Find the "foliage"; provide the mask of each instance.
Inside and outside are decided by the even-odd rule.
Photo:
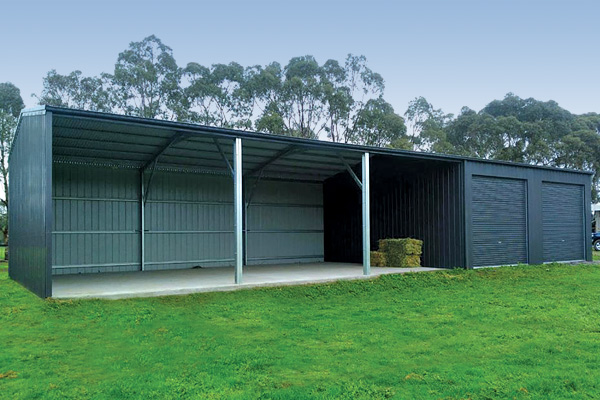
[[[410,142],[404,139],[406,132],[403,121],[383,99],[384,82],[382,77],[368,68],[366,57],[349,55],[342,66],[337,60],[327,60],[322,66],[310,55],[292,58],[284,67],[275,62],[262,66],[245,67],[235,62],[207,66],[191,61],[184,69],[178,66],[171,49],[153,34],[139,42],[130,43],[129,48],[119,54],[113,74],[104,73],[99,77],[83,77],[79,70],[63,76],[52,69],[44,79],[44,88],[37,101],[43,104],[99,111],[106,111],[151,118],[173,119],[229,128],[254,129],[265,132],[308,138],[329,137],[332,141],[351,143],[372,143],[388,146],[410,147]],[[379,123],[371,119],[379,113],[385,117],[385,121]]]
[[[406,135],[406,128],[403,118],[396,114],[391,105],[381,98],[368,100],[365,107],[357,113],[356,120],[352,129],[351,137],[353,142],[366,145],[382,147],[389,146],[404,149],[413,149]]]
[[[252,109],[249,97],[245,91],[246,72],[242,66],[233,62],[229,64],[216,64],[209,68],[196,63],[189,63],[183,72],[190,85],[184,89],[185,97],[190,106],[188,112],[188,119],[194,122],[209,125],[232,128],[244,128],[248,129],[252,127],[251,117]]]
[[[575,115],[562,108],[554,101],[545,102],[533,99],[523,99],[509,92],[503,100],[494,100],[479,112],[464,107],[456,118],[441,118],[442,113],[434,113],[431,107],[423,107],[422,103],[429,104],[423,99],[419,100],[419,104],[412,103],[406,115],[410,122],[422,128],[419,134],[419,139],[428,141],[432,151],[484,158],[550,166],[590,170],[594,171],[594,198],[597,199],[597,189],[600,182],[600,115],[594,113]]]
[[[149,118],[178,119],[183,112],[182,107],[182,92],[180,86],[182,72],[174,59],[171,48],[165,45],[156,36],[152,35],[139,42],[132,42],[127,50],[120,53],[112,75],[106,74],[102,75],[110,82],[111,91],[117,110],[126,114]]]
[[[523,99],[509,92],[502,100],[494,100],[478,112],[464,106],[457,117],[436,108],[422,96],[412,100],[402,118],[384,98],[384,77],[368,68],[366,57],[349,54],[343,62],[330,59],[321,64],[311,55],[294,57],[284,66],[276,62],[246,67],[234,62],[207,66],[191,61],[184,69],[178,66],[171,49],[153,34],[139,42],[130,43],[129,48],[119,54],[113,74],[85,78],[79,70],[63,76],[52,69],[44,79],[44,88],[38,99],[40,103],[93,110],[114,112],[151,118],[173,119],[229,128],[254,129],[262,132],[309,138],[328,138],[332,141],[452,154],[533,164],[591,170],[596,172],[594,179],[594,200],[600,186],[600,113],[573,115],[553,101],[541,101],[531,98]]]
[[[55,70],[50,70],[43,81],[43,89],[41,95],[37,97],[40,104],[72,108],[95,111],[108,112],[113,111],[114,107],[113,100],[109,91],[106,79],[94,77],[83,77],[81,71],[76,70],[67,75],[61,75]]]
[[[25,107],[19,90],[14,84],[6,82],[7,83],[0,83],[0,180],[3,187],[3,196],[0,196],[0,204],[5,211],[8,207],[9,181],[9,175],[8,166],[9,156],[20,111]],[[6,212],[4,212],[4,223],[1,224],[0,229],[2,231],[4,242],[7,243],[8,239],[8,226],[6,222]]]
[[[111,301],[42,301],[8,278],[5,270],[0,270],[0,333],[4,344],[0,353],[1,397],[58,399],[165,398],[383,399],[388,398],[431,399],[500,399],[596,398],[600,390],[600,305],[597,300],[600,272],[598,265],[561,265],[555,264],[476,270],[447,270],[438,272],[385,276],[377,279],[306,286],[271,288],[173,297]]]

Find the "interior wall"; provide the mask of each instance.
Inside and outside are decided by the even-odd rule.
[[[120,169],[56,163],[53,172],[53,208],[55,223],[53,234],[53,274],[135,271],[140,270],[140,188],[139,171],[132,169]],[[234,245],[233,186],[230,176],[207,174],[192,174],[158,171],[153,177],[145,207],[145,270],[233,266]],[[261,180],[256,186],[248,211],[248,264],[290,263],[323,261],[323,203],[322,184],[318,183]],[[252,180],[247,180],[246,192],[251,190]]]
[[[461,179],[460,164],[425,161],[415,161],[377,156],[371,159],[371,250],[378,249],[378,240],[384,238],[413,237],[424,241],[422,262],[424,266],[452,268],[464,266],[464,246]],[[362,223],[360,190],[348,173],[342,173],[326,181],[324,185],[325,211],[325,261],[362,262]]]
[[[323,185],[319,183],[261,180],[257,183],[253,196],[251,192],[255,181],[249,179],[246,183],[246,197],[250,202],[247,213],[248,242],[247,253],[249,265],[280,263],[323,262],[324,257],[323,232]]]
[[[146,252],[145,263],[145,270],[191,268],[196,266],[205,267],[232,266],[234,250],[233,185],[231,178],[223,175],[189,174],[159,171],[155,174],[151,183],[145,210],[145,248]]]
[[[53,274],[61,274],[128,271],[139,270],[140,255],[139,220],[139,173],[132,169],[119,169],[55,163],[53,167],[53,183],[52,192],[53,200],[54,228],[52,234],[52,258]]]

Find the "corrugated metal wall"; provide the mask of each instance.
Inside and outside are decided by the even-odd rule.
[[[13,145],[9,168],[10,174],[9,206],[10,252],[9,276],[19,282],[42,298],[52,296],[51,263],[51,251],[50,247],[52,226],[51,201],[51,190],[50,183],[52,167],[52,158],[51,137],[52,133],[50,113],[36,115],[30,115],[21,119],[20,128]]]
[[[261,180],[257,185],[248,208],[248,265],[257,264],[307,262],[316,262],[323,261],[323,192],[321,183],[291,182],[268,180]],[[252,180],[246,184],[248,196],[251,190]]]
[[[423,240],[424,244],[422,261],[424,266],[449,268],[464,266],[464,246],[462,204],[462,185],[460,164],[411,161],[378,156],[372,158],[371,185],[371,249],[378,249],[378,239],[396,237],[411,237]],[[362,253],[361,238],[362,233],[361,226],[360,190],[346,172],[326,181],[324,186],[325,208],[325,261],[361,262]]]
[[[139,172],[134,169],[123,169],[56,163],[54,167],[53,190],[55,226],[53,234],[53,274],[129,271],[140,270],[140,189]],[[209,174],[188,174],[157,171],[151,183],[145,210],[145,270],[228,266],[233,264],[233,188],[230,176]],[[261,180],[256,187],[248,211],[248,264],[323,261],[323,226],[322,185],[313,183]]]
[[[145,213],[146,243],[146,270],[188,268],[197,266],[206,267],[232,265],[234,252],[233,223],[233,187],[231,178],[227,176],[214,175],[172,173],[163,171],[156,173],[150,187]]]
[[[139,174],[134,169],[119,169],[55,163],[53,170],[53,205],[55,221],[53,235],[53,274],[62,274],[98,272],[133,271],[138,270],[140,265],[139,210]]]

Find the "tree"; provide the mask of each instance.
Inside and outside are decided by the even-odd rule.
[[[37,97],[39,104],[96,111],[107,112],[113,111],[110,93],[107,89],[107,83],[104,79],[96,77],[83,77],[81,71],[76,70],[67,75],[58,74],[56,70],[50,70],[43,80],[43,90],[41,95]]]
[[[184,93],[190,107],[189,114],[189,120],[204,124],[232,128],[241,128],[250,129],[252,125],[252,100],[245,87],[247,77],[244,68],[239,64],[233,62],[229,64],[215,64],[210,69],[197,63],[189,63],[184,71],[184,75],[190,83],[185,89]]]
[[[412,144],[406,135],[406,128],[403,118],[394,112],[393,107],[382,98],[367,101],[365,106],[358,114],[353,129],[360,134],[353,138],[356,143],[372,146],[385,147],[391,147],[405,149],[412,149]]]
[[[375,100],[382,96],[384,91],[384,81],[380,74],[374,72],[366,66],[366,57],[348,54],[343,67],[335,60],[328,60],[322,67],[324,78],[324,100],[326,112],[326,119],[324,128],[331,141],[348,143],[352,141],[352,136],[358,133],[352,128],[358,116],[370,100]]]
[[[410,139],[416,148],[423,150],[431,150],[437,143],[437,147],[440,148],[440,141],[445,139],[442,133],[445,126],[454,116],[451,114],[445,115],[441,109],[435,109],[432,104],[428,102],[423,96],[416,98],[410,102],[407,110],[404,115],[410,127],[411,132]]]
[[[186,119],[187,108],[180,85],[182,73],[173,56],[172,49],[164,44],[156,36],[151,35],[139,42],[131,42],[128,49],[120,53],[112,75],[103,74],[103,78],[110,83],[110,90],[117,110],[125,114],[139,116],[147,118]]]
[[[24,108],[24,104],[20,94],[20,91],[13,83],[0,83],[0,178],[4,191],[3,196],[0,197],[0,202],[5,209],[8,209],[9,180],[8,163],[8,159],[14,136],[14,134],[20,112]],[[8,243],[8,227],[6,223],[0,226],[4,237],[4,242]]]

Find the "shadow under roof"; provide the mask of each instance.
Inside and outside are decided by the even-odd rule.
[[[52,113],[53,143],[53,161],[60,163],[74,163],[138,169],[147,167],[160,155],[156,170],[225,174],[230,171],[222,155],[233,165],[233,144],[235,138],[243,138],[243,167],[245,175],[259,174],[261,170],[264,177],[314,181],[321,181],[347,169],[345,162],[351,166],[358,165],[364,152],[415,160],[435,160],[439,162],[460,162],[470,160],[528,167],[534,166],[504,162],[481,160],[464,157],[346,144],[206,126],[201,125],[47,106],[25,111],[21,115],[44,111]]]

